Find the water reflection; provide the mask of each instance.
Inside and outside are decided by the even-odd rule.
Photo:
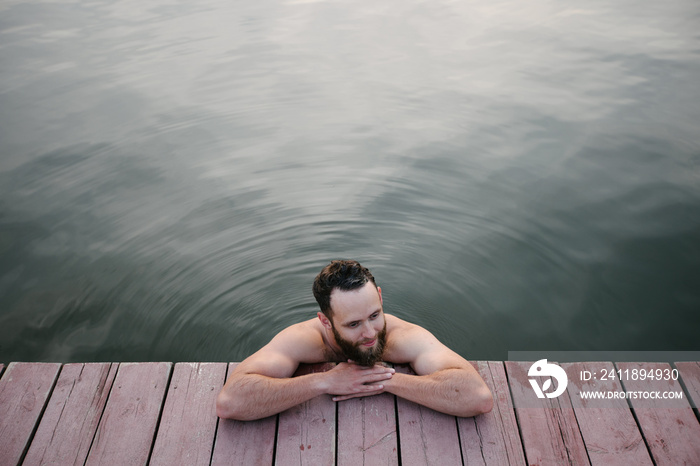
[[[263,345],[277,330],[316,313],[309,285],[317,272],[330,258],[356,258],[372,269],[383,287],[387,310],[424,325],[457,351],[471,358],[504,359],[508,350],[561,349],[694,349],[700,284],[695,277],[700,260],[694,240],[700,228],[699,142],[694,125],[700,118],[696,21],[700,10],[695,1],[679,0],[659,6],[598,2],[581,6],[543,0],[535,3],[427,2],[276,1],[251,3],[211,1],[195,5],[164,1],[145,5],[123,0],[111,3],[14,1],[0,5],[0,252],[0,360],[237,360]]]

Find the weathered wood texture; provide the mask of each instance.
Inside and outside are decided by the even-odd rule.
[[[10,364],[0,380],[0,465],[14,465],[19,463],[24,455],[53,386],[60,369],[60,364],[48,363],[20,363],[14,362]]]
[[[472,363],[491,390],[493,395],[494,402],[492,412],[472,418],[457,418],[460,435],[461,446],[465,464],[474,465],[498,466],[506,464],[522,466],[526,464],[506,375],[503,363],[499,361],[481,361]]]
[[[700,426],[685,395],[681,399],[657,399],[633,398],[629,400],[649,449],[657,465],[700,465]],[[625,373],[621,378],[622,385],[627,392],[676,393],[683,391],[678,380],[665,380],[652,379],[633,376],[633,371],[646,371],[659,369],[663,372],[672,369],[667,363],[617,363],[616,367]]]
[[[405,465],[436,465],[461,464],[462,462],[456,418],[433,410],[401,398],[397,398],[397,407],[400,430],[400,441],[401,463]],[[396,371],[408,374],[414,374],[412,370],[406,366],[397,366]]]
[[[251,465],[258,466],[268,466],[273,464],[273,455],[275,443],[277,422],[277,416],[271,416],[264,419],[246,422],[224,419],[218,420],[218,426],[212,459],[212,465],[230,466],[246,466]],[[232,372],[238,363],[230,363],[228,369],[227,376]]]
[[[609,400],[582,398],[581,392],[621,392],[622,388],[618,378],[614,376],[614,365],[609,362],[578,363],[562,364],[568,376],[568,384],[567,391],[572,403],[583,439],[592,465],[609,466],[615,465],[626,466],[630,464],[651,466],[653,464],[633,415],[626,401],[620,398]]]
[[[398,465],[398,450],[395,403],[395,397],[387,392],[380,395],[370,397],[349,399],[338,403],[338,466],[373,465],[377,464],[388,465]]]
[[[557,398],[538,399],[528,381],[528,363],[500,362],[471,362],[494,393],[494,410],[471,419],[448,416],[388,394],[333,403],[330,396],[320,396],[280,414],[249,423],[217,419],[213,400],[236,363],[179,363],[173,368],[171,363],[101,364],[71,364],[11,363],[0,376],[0,465],[71,464],[214,464],[221,465],[354,464],[525,465],[591,464],[700,465],[700,423],[688,400],[697,404],[700,384],[700,366],[697,362],[675,363],[683,381],[632,378],[631,371],[627,377],[602,380],[599,370],[670,369],[667,364],[595,363],[563,364],[570,381],[566,392]],[[579,395],[584,391],[684,393],[680,400],[634,398],[605,400],[584,399]],[[296,375],[333,368],[333,364],[302,366]],[[598,372],[598,377],[584,380],[580,371]],[[396,368],[406,373],[408,365]]]
[[[171,363],[120,364],[108,401],[87,460],[88,465],[102,464],[106,465],[125,464],[135,465],[147,463],[171,370]]]
[[[336,422],[336,406],[329,395],[322,395],[283,412],[279,414],[275,464],[282,465],[294,464],[318,466],[335,464],[336,440],[335,426]],[[309,366],[302,366],[295,375],[302,376],[311,372],[322,372],[334,366],[330,364],[321,364]]]
[[[569,397],[563,395],[556,398],[538,398],[528,380],[528,370],[533,363],[527,362],[515,362],[507,361],[506,367],[518,422],[522,436],[526,456],[529,464],[557,464],[586,465],[590,464],[586,450]]]
[[[103,363],[92,363],[88,364],[68,364],[63,367],[24,463],[29,465],[48,464],[71,465],[83,465],[87,456],[116,374],[117,364]]]
[[[217,422],[215,406],[215,399],[224,382],[226,374],[226,363],[179,363],[175,365],[151,458],[150,464],[167,466],[176,465],[210,465]]]

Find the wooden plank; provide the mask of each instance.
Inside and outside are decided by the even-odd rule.
[[[700,416],[698,410],[700,407],[700,362],[676,362],[675,365],[679,372],[683,383],[685,386],[687,396],[688,395],[691,405],[694,409],[696,416]]]
[[[108,363],[98,363],[80,364],[68,364],[63,367],[44,414],[25,459],[25,464],[40,464],[83,465],[86,459],[116,373],[117,365]]]
[[[532,363],[507,361],[505,364],[524,448],[528,464],[555,464],[586,465],[590,464],[585,447],[568,394],[565,393],[556,398],[538,398],[528,380],[528,371]],[[543,383],[543,378],[539,377],[538,381]]]
[[[338,403],[338,459],[337,464],[341,466],[348,465],[398,465],[398,451],[395,404],[395,396],[388,393],[367,397],[350,399]]]
[[[318,466],[323,465],[333,465],[335,461],[335,440],[336,406],[329,395],[321,395],[279,414],[278,430],[275,463],[280,465],[297,464]],[[328,370],[335,366],[331,364],[317,364],[315,365],[301,365],[299,369],[295,375]]]
[[[210,465],[217,424],[215,399],[225,380],[227,363],[179,363],[175,365],[151,458],[148,464],[155,465]]]
[[[578,363],[561,364],[567,374],[569,383],[567,388],[587,451],[592,465],[611,466],[617,465],[624,466],[632,464],[637,465],[649,465],[653,464],[641,434],[627,402],[623,399],[597,399],[583,398],[580,392],[597,393],[620,392],[622,387],[614,371],[612,362],[582,362]]]
[[[461,446],[465,464],[472,465],[526,465],[522,444],[520,438],[504,367],[501,361],[481,361],[472,363],[491,390],[494,401],[493,409],[490,413],[470,418],[457,418]]]
[[[277,422],[277,415],[254,421],[239,421],[228,419],[218,419],[218,426],[212,459],[212,466],[236,465],[234,466],[261,465],[270,466],[273,462],[273,454]],[[230,363],[227,375],[231,373],[238,363]]]
[[[445,465],[462,464],[456,417],[441,413],[399,397],[397,397],[397,410],[398,414],[401,463],[407,465]],[[416,374],[406,365],[396,366],[396,371],[408,374]]]
[[[25,363],[11,362],[0,380],[0,466],[19,464],[29,445],[31,437],[40,417],[60,369],[60,364],[54,363]]]
[[[696,465],[700,463],[700,426],[685,395],[680,399],[649,399],[639,396],[629,399],[648,447],[657,465]],[[620,377],[624,389],[628,392],[662,394],[666,392],[684,392],[678,380],[663,380],[664,371],[671,371],[670,365],[665,363],[616,363],[617,368],[621,371]],[[650,370],[655,372],[659,369],[662,375],[661,380],[645,378],[642,381],[641,370],[648,374]]]
[[[159,363],[120,363],[111,392],[96,434],[94,443],[89,453],[86,465],[101,464],[107,465],[122,464],[138,465],[147,463],[169,378],[172,364],[168,362]]]

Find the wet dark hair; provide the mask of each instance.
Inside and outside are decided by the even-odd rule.
[[[375,280],[369,269],[362,266],[359,262],[352,260],[334,260],[322,269],[315,279],[312,288],[314,296],[320,307],[321,311],[329,318],[331,318],[331,292],[337,288],[343,291],[349,291],[358,289],[364,286],[367,282],[371,281],[376,286]]]

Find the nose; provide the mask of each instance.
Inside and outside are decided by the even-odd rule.
[[[361,337],[367,339],[371,339],[375,337],[375,332],[373,327],[369,321],[367,321],[363,326]]]

